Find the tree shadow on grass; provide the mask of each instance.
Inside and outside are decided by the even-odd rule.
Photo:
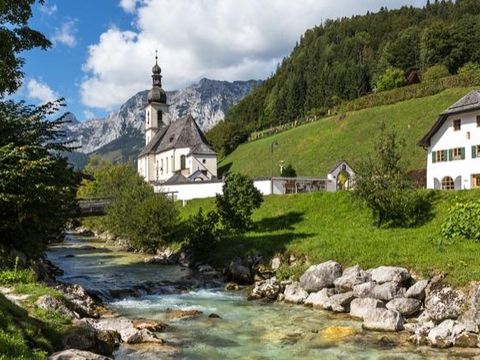
[[[218,167],[217,171],[218,175],[218,178],[220,178],[226,175],[229,171],[233,164],[234,163],[230,162]]]
[[[292,211],[285,214],[279,216],[264,218],[254,223],[254,230],[260,232],[269,232],[283,230],[294,230],[294,225],[303,221],[305,212]]]

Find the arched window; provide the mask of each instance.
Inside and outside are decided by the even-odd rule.
[[[156,180],[160,179],[159,178],[159,160],[157,160],[156,163]]]
[[[151,124],[150,123],[150,113],[151,112],[147,111],[147,125]]]
[[[185,155],[181,155],[180,160],[180,164],[181,170],[185,170],[186,168],[186,157]]]
[[[448,176],[447,176],[443,178],[441,182],[442,188],[442,190],[454,190],[455,186],[454,182],[452,178]]]
[[[171,171],[174,172],[175,172],[175,164],[174,157],[172,154],[171,159]]]
[[[159,110],[157,113],[157,121],[159,125],[162,123],[162,111]]]
[[[168,158],[165,159],[166,168],[166,172],[168,175]]]
[[[163,163],[163,159],[162,158],[160,163],[161,167],[160,169],[162,176],[163,174],[163,165],[164,167]]]

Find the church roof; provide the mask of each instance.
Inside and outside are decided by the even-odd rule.
[[[159,130],[141,152],[139,156],[143,156],[152,153],[160,153],[175,148],[190,148],[192,154],[215,154],[215,153],[208,143],[204,135],[192,116],[190,115],[179,119],[165,127]]]
[[[480,90],[473,90],[441,113],[440,114],[437,120],[432,127],[423,138],[419,141],[417,145],[425,147],[429,147],[431,139],[435,133],[439,130],[446,120],[447,120],[448,116],[467,112],[476,110],[480,110]]]
[[[184,176],[184,175],[179,172],[178,172],[176,173],[166,181],[162,184],[165,185],[170,185],[182,183],[187,183],[192,182]]]

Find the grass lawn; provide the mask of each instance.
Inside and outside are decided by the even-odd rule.
[[[447,281],[455,285],[464,285],[472,280],[480,280],[480,243],[464,239],[446,242],[440,234],[441,225],[447,214],[448,208],[455,203],[471,199],[480,200],[480,191],[460,191],[458,192],[438,192],[435,197],[431,220],[420,226],[413,228],[398,228],[388,229],[375,227],[369,210],[358,203],[351,193],[316,193],[266,197],[261,207],[254,213],[255,229],[242,236],[224,240],[216,251],[212,252],[212,262],[217,265],[224,265],[236,256],[260,253],[267,259],[278,253],[285,254],[294,254],[297,258],[306,257],[311,264],[333,259],[345,266],[358,264],[365,268],[383,265],[398,265],[405,266],[421,276],[430,276],[439,272],[447,272]],[[201,206],[204,210],[213,209],[214,199],[190,201],[181,211],[184,220]],[[281,269],[285,272],[299,273],[304,267],[296,269]]]
[[[228,170],[245,174],[254,177],[269,176],[271,165],[271,152],[270,148],[273,141],[277,141],[279,145],[274,152],[274,171],[277,176],[279,172],[279,161],[282,160],[293,165],[299,176],[308,176],[325,177],[329,169],[340,159],[344,159],[354,165],[365,153],[371,151],[373,142],[379,131],[381,123],[385,122],[388,126],[394,126],[400,136],[404,139],[406,144],[403,156],[409,169],[417,169],[426,167],[426,157],[425,150],[415,145],[430,128],[436,120],[440,112],[447,108],[471,90],[470,88],[452,88],[433,96],[414,99],[391,105],[381,106],[348,113],[343,116],[335,116],[327,118],[286,131],[270,137],[240,145],[233,153],[229,155],[219,163],[219,171],[223,173]]]

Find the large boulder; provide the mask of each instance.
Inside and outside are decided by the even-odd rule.
[[[370,271],[372,280],[380,284],[390,282],[400,283],[404,283],[410,279],[410,274],[407,269],[400,267],[385,266],[381,266]]]
[[[467,303],[468,309],[459,317],[459,321],[465,324],[470,324],[473,328],[478,329],[480,322],[480,283],[474,282],[470,284]]]
[[[462,332],[455,336],[453,340],[453,345],[457,347],[473,348],[478,346],[479,342],[478,334],[472,332],[466,331],[462,331]]]
[[[91,323],[98,330],[113,330],[119,333],[123,342],[131,344],[146,343],[155,343],[162,344],[165,342],[156,336],[153,332],[144,328],[140,330],[135,328],[131,320],[121,317],[116,318],[104,318]]]
[[[280,292],[282,288],[280,283],[278,283],[275,277],[265,280],[257,281],[254,286],[249,295],[249,298],[254,300],[257,299],[262,299],[275,300]]]
[[[423,301],[425,297],[425,290],[429,284],[429,280],[421,280],[419,281],[418,281],[407,290],[405,295],[406,297],[421,300]]]
[[[348,312],[350,308],[350,304],[353,299],[354,299],[353,293],[352,291],[344,293],[336,294],[335,294],[329,297],[325,305],[324,309],[329,310],[331,310],[335,312]]]
[[[55,312],[70,319],[79,318],[79,315],[73,311],[69,308],[67,302],[60,298],[58,298],[48,295],[44,295],[39,297],[35,304],[38,308],[46,310]]]
[[[230,264],[227,270],[226,278],[228,282],[234,282],[238,284],[245,285],[251,284],[253,279],[252,273],[249,267],[244,264],[241,259],[237,257]]]
[[[385,304],[381,301],[377,299],[369,298],[355,298],[350,304],[350,315],[357,318],[364,319],[366,315],[374,309],[381,308],[385,308]]]
[[[48,357],[48,360],[112,360],[112,358],[105,356],[96,354],[91,352],[74,349],[67,349],[69,350],[64,350],[53,354]]]
[[[135,329],[142,330],[148,330],[154,332],[160,332],[164,331],[168,328],[168,324],[159,321],[147,319],[135,319],[133,320],[132,321],[132,325]]]
[[[357,265],[347,268],[343,271],[342,276],[334,280],[334,285],[338,290],[343,291],[352,291],[354,286],[360,284],[367,282],[370,278],[370,276],[367,272],[363,270]]]
[[[435,347],[444,348],[449,347],[453,345],[453,341],[454,335],[453,333],[455,325],[455,321],[450,319],[444,321],[437,326],[431,329],[428,335],[428,339],[431,345]]]
[[[463,312],[465,304],[465,295],[461,290],[457,290],[446,286],[444,287],[437,287],[430,291],[427,291],[425,302],[425,309],[429,316],[435,323],[439,323],[447,319],[457,319]]]
[[[311,266],[300,278],[300,284],[303,289],[309,292],[316,292],[328,287],[334,287],[334,280],[342,276],[342,269],[341,265],[336,262],[332,261],[328,261],[321,264]]]
[[[363,327],[368,330],[387,331],[399,331],[403,330],[403,319],[400,313],[395,311],[382,308],[374,308],[367,311],[364,317]]]
[[[409,317],[414,315],[419,312],[422,305],[421,301],[416,299],[406,298],[395,298],[390,301],[386,304],[386,308],[388,309],[397,311],[405,317]]]
[[[373,282],[369,282],[353,286],[353,292],[355,297],[360,298],[373,298],[378,299],[384,301],[389,301],[397,297],[401,297],[404,293],[404,289],[399,287],[399,284],[396,282],[388,282],[380,284]]]
[[[308,296],[309,294],[301,287],[299,282],[292,282],[294,283],[288,285],[285,287],[284,296],[284,301],[299,304],[303,303]]]
[[[317,292],[313,292],[309,294],[305,301],[304,300],[305,305],[310,305],[314,307],[314,308],[318,308],[325,309],[327,305],[329,297],[333,295],[334,295],[334,289],[329,288],[325,288]]]
[[[98,307],[97,303],[87,292],[82,286],[75,284],[60,284],[55,288],[63,292],[64,296],[69,302],[74,311],[80,315],[80,317],[87,317],[98,318]]]

